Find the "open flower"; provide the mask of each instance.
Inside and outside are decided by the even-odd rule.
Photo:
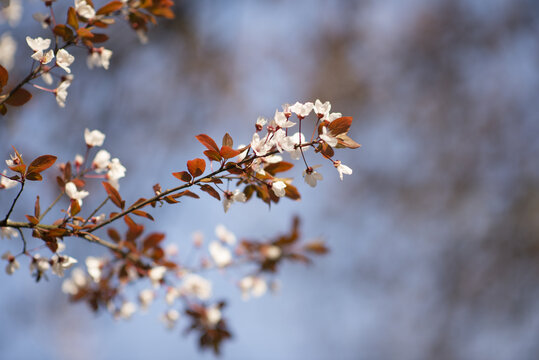
[[[0,176],[0,189],[8,189],[14,187],[18,184],[18,182],[14,180],[12,180],[5,176],[1,176],[7,174],[7,172],[5,169]]]
[[[206,279],[201,276],[193,274],[186,275],[182,284],[180,288],[180,292],[185,296],[193,296],[198,298],[201,300],[207,300],[211,297],[212,291],[212,283]]]
[[[282,181],[277,181],[272,183],[272,189],[276,196],[281,197],[285,196],[285,191],[286,185],[287,184]]]
[[[349,167],[343,164],[338,160],[334,162],[334,165],[338,172],[341,180],[343,180],[343,174],[350,175],[353,173],[353,170]]]
[[[232,255],[229,249],[225,247],[218,241],[212,241],[209,246],[209,251],[212,258],[215,263],[218,267],[224,267],[228,265],[232,262]]]
[[[72,84],[70,80],[66,80],[61,82],[56,90],[55,89],[56,100],[59,106],[63,108],[65,105],[66,99],[68,94],[67,91],[68,87]]]
[[[90,130],[86,128],[84,134],[85,141],[88,147],[101,146],[102,146],[105,139],[106,135],[101,132],[98,130],[94,130],[90,131]]]
[[[151,289],[144,289],[139,293],[138,298],[139,301],[141,305],[142,310],[146,310],[151,304],[155,298],[155,294],[153,290]]]
[[[110,160],[111,156],[109,152],[103,149],[102,149],[97,152],[97,153],[92,163],[92,167],[98,174],[107,170],[110,163]]]
[[[65,191],[68,196],[72,199],[78,200],[79,203],[82,207],[82,199],[83,199],[89,195],[89,192],[84,190],[78,191],[76,185],[72,182],[68,182],[65,186]]]
[[[329,146],[334,147],[337,145],[338,141],[338,139],[329,133],[328,132],[326,127],[324,126],[322,129],[322,133],[320,136],[321,139],[326,142]]]
[[[9,227],[0,227],[0,239],[8,239],[15,238],[19,236],[18,232],[14,229]]]
[[[164,322],[168,329],[172,329],[174,327],[180,316],[180,314],[177,310],[173,309],[170,309],[161,316],[161,320]]]
[[[40,37],[33,39],[27,35],[26,40],[26,41],[28,45],[34,52],[43,51],[49,48],[51,43],[51,39],[44,39]]]
[[[215,233],[219,240],[229,245],[234,245],[236,242],[236,236],[223,225],[219,224],[215,229]]]
[[[158,266],[151,268],[148,273],[148,276],[155,288],[159,287],[160,284],[167,270],[166,267],[162,266]]]
[[[68,73],[71,73],[71,69],[69,67],[73,62],[75,58],[64,49],[59,49],[56,55],[56,64],[63,69]]]
[[[40,62],[42,64],[48,64],[54,58],[54,54],[53,50],[49,50],[49,51],[45,53],[41,50],[40,50],[31,55],[31,58],[35,60]]]
[[[90,256],[86,258],[85,262],[87,269],[88,273],[94,282],[97,283],[101,280],[102,267],[104,262],[103,259],[91,256]]]
[[[324,102],[323,104],[318,98],[315,102],[314,106],[314,110],[318,117],[321,118],[325,117],[329,112],[331,108],[331,105],[329,101]]]
[[[112,51],[103,47],[98,48],[94,48],[90,54],[87,59],[87,64],[90,69],[97,67],[103,67],[106,71],[109,67],[110,59],[112,55]]]
[[[304,104],[297,102],[293,105],[289,107],[290,111],[295,113],[298,117],[300,119],[302,119],[308,116],[312,110],[314,106],[313,102],[308,102]]]
[[[14,273],[20,266],[19,262],[16,259],[9,251],[8,251],[3,254],[1,258],[8,261],[8,263],[6,266],[5,270],[8,275],[10,275]]]
[[[323,176],[319,173],[314,170],[315,169],[320,167],[322,165],[315,165],[317,166],[309,167],[303,171],[304,181],[312,187],[316,187],[317,181],[319,181],[323,180]]]
[[[246,201],[246,197],[245,194],[238,189],[235,189],[234,192],[228,191],[225,192],[223,199],[223,205],[225,213],[227,212],[231,205],[231,204],[235,202],[235,201],[244,202]]]
[[[51,257],[52,263],[52,272],[56,275],[60,277],[64,277],[64,271],[72,266],[74,264],[78,262],[75,258],[65,255],[58,255],[56,254]]]
[[[247,300],[251,297],[259,297],[265,294],[268,287],[266,282],[263,278],[256,276],[246,276],[240,280],[239,285],[240,289],[242,293],[242,299]]]
[[[84,0],[75,0],[75,9],[78,14],[82,17],[87,19],[91,19],[95,17],[96,13],[94,8]]]

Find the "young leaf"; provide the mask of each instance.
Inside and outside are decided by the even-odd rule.
[[[165,238],[165,234],[161,233],[151,233],[144,239],[143,243],[143,247],[142,251],[145,252],[151,248],[152,248],[158,245]]]
[[[221,155],[217,152],[213,150],[205,150],[203,153],[211,160],[215,161],[219,161],[222,159]]]
[[[79,27],[77,16],[75,9],[72,7],[71,6],[68,10],[67,17],[67,24],[71,26],[73,29],[77,30]]]
[[[221,200],[221,198],[219,194],[212,186],[205,184],[200,186],[201,190],[205,191],[206,192],[211,196],[217,199],[217,200]]]
[[[6,85],[8,81],[9,77],[8,72],[4,67],[0,65],[0,89]]]
[[[147,218],[153,221],[154,221],[154,219],[149,213],[139,210],[136,210],[132,211],[133,214],[138,216]]]
[[[32,161],[27,170],[27,173],[38,173],[38,174],[47,169],[53,165],[57,159],[57,157],[52,155],[42,155]]]
[[[38,221],[37,217],[29,215],[25,215],[28,220],[31,224],[35,225],[39,223],[39,219]]]
[[[63,24],[57,24],[53,29],[54,34],[59,36],[63,38],[64,41],[69,41],[73,39],[74,38],[74,34],[72,30],[70,28]]]
[[[347,133],[351,125],[353,118],[351,117],[342,117],[333,121],[328,125],[328,129],[334,137],[335,136]]]
[[[205,146],[208,150],[212,150],[218,153],[219,153],[219,148],[215,142],[212,138],[205,134],[200,134],[196,136],[196,139]]]
[[[180,171],[182,172],[176,172],[172,173],[172,175],[182,181],[186,182],[190,182],[192,178],[190,174],[189,173],[185,171]]]
[[[352,149],[359,148],[361,145],[353,140],[349,136],[345,134],[342,134],[337,136],[338,143],[337,147],[343,147]]]
[[[190,160],[187,162],[187,166],[189,171],[193,177],[197,177],[203,174],[203,173],[205,169],[205,162],[204,160],[200,158],[195,158],[197,159]]]
[[[109,14],[116,11],[120,10],[123,6],[123,2],[119,1],[113,1],[105,5],[98,10],[97,9],[96,15],[100,15]]]
[[[14,92],[5,102],[9,105],[14,106],[21,106],[28,102],[32,97],[31,93],[24,89],[20,88]]]
[[[294,165],[291,163],[283,161],[279,162],[270,164],[264,168],[264,170],[272,175],[275,175],[276,173],[283,172],[290,170]]]
[[[78,200],[74,199],[71,200],[70,211],[70,215],[73,216],[77,215],[80,212],[81,208]]]
[[[102,182],[103,185],[109,197],[116,206],[123,210],[125,206],[125,201],[123,201],[119,193],[110,183],[106,182]]]
[[[108,228],[107,231],[108,236],[115,242],[117,243],[121,241],[121,238],[118,232],[113,228]]]
[[[34,172],[30,172],[26,174],[26,179],[32,181],[41,181],[43,179],[41,175],[41,174]]]
[[[232,148],[233,148],[233,140],[231,136],[227,133],[226,133],[223,138],[222,142],[222,146],[226,146]]]
[[[240,153],[240,151],[230,148],[232,147],[227,146],[223,146],[220,151],[220,155],[224,158],[227,159],[235,157],[239,155]]]

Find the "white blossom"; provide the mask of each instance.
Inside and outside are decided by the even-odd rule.
[[[43,273],[49,269],[50,268],[50,264],[48,260],[49,259],[43,258],[39,255],[41,254],[35,254],[32,259],[31,263],[30,264],[30,271],[33,272],[37,270],[39,273]]]
[[[327,101],[324,103],[323,103],[318,99],[317,99],[314,104],[314,110],[316,114],[317,114],[319,118],[325,117],[329,112],[331,108],[331,105],[329,101]]]
[[[0,238],[3,239],[8,239],[15,238],[19,236],[18,231],[12,228],[8,227],[0,227]]]
[[[56,64],[66,71],[67,73],[71,73],[71,69],[69,67],[73,62],[75,58],[64,49],[59,49],[56,55]]]
[[[15,187],[18,183],[17,181],[9,179],[8,177],[0,175],[0,189],[9,189]],[[2,175],[7,175],[7,171],[5,169],[2,173]]]
[[[148,276],[152,283],[155,288],[159,287],[160,283],[164,276],[167,270],[166,267],[162,266],[156,266],[149,270],[148,275]]]
[[[281,197],[285,196],[285,192],[286,184],[282,181],[277,181],[272,183],[272,189],[275,195],[279,197]]]
[[[103,259],[91,256],[88,256],[85,261],[86,267],[87,267],[87,271],[89,275],[95,283],[98,283],[101,279],[102,269],[103,263]]]
[[[232,255],[229,249],[225,247],[218,241],[212,241],[209,246],[209,251],[212,258],[215,263],[218,267],[224,267],[228,265],[232,262]]]
[[[101,146],[103,145],[106,135],[101,132],[98,130],[93,130],[91,131],[87,128],[86,127],[84,134],[85,141],[88,147]]]
[[[101,149],[96,154],[92,163],[92,167],[94,168],[96,172],[100,173],[105,171],[109,168],[110,160],[111,156],[109,152],[103,149]]]
[[[303,174],[305,182],[312,187],[316,187],[317,181],[319,181],[323,180],[323,176],[321,174],[314,170],[315,169],[320,167],[322,165],[315,165],[317,166],[310,167],[303,171]]]
[[[136,304],[132,302],[124,302],[120,308],[119,312],[119,316],[125,319],[128,319],[136,312],[137,308]]]
[[[91,19],[95,17],[96,13],[94,8],[84,0],[75,0],[75,9],[78,14],[82,17],[87,19]]]
[[[65,191],[69,198],[77,200],[82,207],[82,199],[83,199],[89,195],[89,192],[84,190],[78,191],[76,185],[72,182],[68,182],[65,186]]]
[[[324,126],[322,129],[322,133],[320,136],[320,138],[326,142],[329,146],[334,147],[337,145],[338,141],[338,139],[329,133],[328,134],[327,127]]]
[[[161,316],[161,320],[164,322],[168,329],[172,329],[174,327],[180,316],[180,314],[177,310],[173,309],[170,309]]]
[[[71,273],[71,277],[63,281],[62,286],[62,292],[71,295],[76,295],[80,289],[86,287],[88,283],[87,278],[84,272],[81,268],[75,268]],[[54,264],[53,266],[53,273],[54,271]]]
[[[294,113],[301,119],[307,117],[313,109],[314,105],[312,102],[308,102],[304,104],[297,102],[294,105],[290,106],[290,111]]]
[[[349,167],[343,164],[339,161],[338,160],[334,162],[334,165],[338,172],[340,177],[341,181],[343,180],[343,174],[350,175],[353,173],[353,170]]]
[[[206,300],[210,298],[212,293],[212,283],[208,280],[196,274],[189,274],[186,275],[180,288],[181,293],[186,296],[193,296],[198,298],[201,300]]]
[[[323,120],[328,120],[326,121],[331,122],[337,119],[342,117],[342,113],[332,113],[325,117],[324,116]]]
[[[0,38],[0,64],[9,71],[13,68],[15,58],[15,54],[17,49],[17,43],[14,39],[9,32],[4,32]]]
[[[206,308],[205,315],[207,323],[212,327],[216,326],[219,321],[221,320],[222,316],[220,309],[216,306],[211,306],[213,307]]]
[[[171,288],[168,288],[166,293],[165,296],[165,301],[168,303],[166,304],[172,305],[176,299],[177,298],[180,296],[180,292],[177,288],[173,287],[169,287]]]
[[[107,174],[107,178],[110,180],[117,180],[123,177],[125,177],[126,169],[120,162],[121,161],[117,158],[113,158],[110,163],[109,166],[109,170]]]
[[[16,259],[9,251],[8,251],[3,254],[1,258],[8,261],[8,263],[6,266],[5,270],[8,275],[10,275],[14,273],[20,266],[19,262]]]
[[[20,0],[10,0],[8,6],[0,10],[0,15],[1,13],[0,20],[3,18],[7,21],[10,27],[16,27],[19,23],[22,17],[23,11],[22,4]]]
[[[65,270],[69,268],[78,261],[74,258],[66,255],[58,255],[56,254],[51,257],[52,263],[52,272],[56,275],[60,277],[64,277],[64,270]]]
[[[261,139],[257,132],[253,136],[251,143],[251,147],[255,153],[259,156],[263,156],[267,154],[271,148],[272,147],[272,143],[268,138],[267,136]]]
[[[246,201],[246,197],[244,193],[240,190],[236,189],[232,192],[228,191],[224,193],[223,201],[223,205],[225,213],[228,211],[232,203],[236,202],[236,201],[240,202],[244,202]]]
[[[41,26],[43,29],[47,29],[49,25],[50,21],[50,17],[48,14],[37,12],[32,15],[33,19],[37,21]]]
[[[97,67],[103,67],[106,71],[109,67],[110,59],[112,55],[112,51],[103,47],[93,50],[87,59],[87,64],[90,69]]]
[[[266,282],[263,278],[255,276],[246,276],[240,280],[239,285],[240,289],[242,293],[242,299],[247,300],[251,297],[259,297],[265,294],[268,287]]]
[[[275,245],[271,245],[264,247],[262,250],[263,255],[268,259],[271,260],[276,260],[281,256],[282,252],[281,248]]]
[[[53,78],[49,71],[47,71],[42,73],[40,78],[42,79],[44,83],[48,85],[52,85],[53,81]]]
[[[34,39],[28,36],[27,35],[26,40],[26,41],[28,45],[34,52],[43,51],[49,48],[51,43],[51,39],[44,39],[40,37],[34,38]]]
[[[139,301],[143,310],[146,310],[151,304],[155,298],[155,294],[153,290],[151,289],[144,289],[139,293],[138,298]]]
[[[219,224],[220,225],[217,225],[215,229],[215,233],[218,239],[225,243],[229,245],[234,245],[236,242],[236,236],[223,225]]]
[[[68,94],[67,91],[68,87],[71,85],[71,81],[67,80],[61,82],[56,90],[55,89],[56,100],[59,106],[63,108],[65,105],[66,99]]]
[[[47,64],[52,61],[53,57],[54,59],[54,54],[53,50],[49,50],[49,51],[45,53],[41,50],[37,51],[30,57],[33,59],[40,62],[42,64]]]

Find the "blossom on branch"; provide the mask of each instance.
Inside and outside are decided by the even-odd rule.
[[[56,64],[63,69],[68,73],[71,73],[71,69],[69,67],[73,62],[75,58],[64,49],[59,49],[56,55]]]
[[[87,128],[86,127],[84,134],[85,141],[88,147],[101,146],[102,146],[105,139],[106,135],[101,132],[98,130],[93,130],[91,131]]]

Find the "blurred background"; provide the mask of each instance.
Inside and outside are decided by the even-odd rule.
[[[363,145],[359,150],[338,151],[336,157],[355,170],[341,182],[330,164],[319,161],[324,179],[314,190],[303,183],[299,167],[292,172],[303,197],[300,202],[284,201],[270,210],[257,200],[233,206],[225,216],[221,205],[208,196],[152,211],[160,221],[148,227],[165,231],[169,242],[179,245],[181,257],[190,250],[190,233],[200,229],[212,241],[216,224],[222,223],[241,237],[265,239],[288,228],[293,214],[300,214],[305,238],[326,238],[332,252],[309,267],[294,264],[283,267],[280,293],[243,303],[235,286],[239,273],[213,274],[215,297],[230,300],[226,313],[235,337],[224,345],[222,359],[538,359],[539,346],[539,3],[532,0],[287,1],[283,0],[245,1],[176,0],[176,20],[163,22],[149,33],[149,44],[141,45],[125,23],[114,26],[108,47],[114,51],[109,70],[87,70],[84,51],[73,51],[75,79],[69,90],[66,109],[59,109],[52,95],[35,91],[32,102],[0,119],[0,152],[5,159],[14,144],[27,159],[46,153],[56,154],[65,162],[84,150],[82,133],[86,127],[107,133],[104,147],[127,167],[127,177],[121,180],[121,195],[133,202],[159,181],[166,188],[176,183],[169,173],[183,169],[186,160],[199,156],[204,148],[193,138],[202,131],[218,139],[228,130],[237,144],[249,142],[257,116],[271,116],[284,102],[330,100],[334,111],[355,117],[350,136]],[[212,353],[199,353],[194,336],[183,337],[186,317],[169,333],[159,321],[159,305],[126,321],[115,321],[107,314],[94,315],[84,304],[71,305],[60,291],[61,280],[53,276],[49,282],[34,283],[25,268],[12,276],[1,273],[0,350],[11,359],[213,358]],[[32,12],[45,10],[40,1],[27,1],[19,26],[0,25],[18,41],[17,64],[10,76],[20,79],[30,65],[25,36],[48,35],[31,17]],[[14,213],[21,218],[40,192],[43,204],[55,198],[54,181],[30,188]],[[68,243],[68,254],[81,257],[104,253],[101,248]],[[16,192],[0,191],[0,214],[6,210]],[[2,250],[20,251],[20,242],[2,240]],[[102,191],[97,181],[89,191]]]

